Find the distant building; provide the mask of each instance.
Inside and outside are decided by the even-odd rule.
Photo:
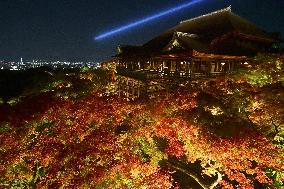
[[[141,46],[119,46],[117,55],[115,57],[118,64],[118,69],[130,71],[142,71],[147,72],[149,71],[159,73],[163,75],[183,77],[193,77],[217,75],[234,71],[238,67],[242,64],[247,62],[249,58],[259,52],[273,52],[275,47],[279,46],[281,41],[279,36],[265,31],[243,18],[233,13],[230,7],[224,9],[181,22],[176,26],[170,29]]]

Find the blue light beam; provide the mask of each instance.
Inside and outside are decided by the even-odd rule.
[[[178,6],[164,11],[159,13],[145,18],[129,24],[127,25],[116,28],[111,31],[105,33],[97,36],[96,35],[95,40],[98,40],[103,39],[110,36],[115,34],[129,29],[142,24],[150,21],[161,17],[178,11],[194,5],[195,4],[200,3],[205,0],[194,0],[189,2]]]

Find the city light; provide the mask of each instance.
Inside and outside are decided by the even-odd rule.
[[[142,19],[126,25],[124,26],[119,27],[112,30],[108,32],[102,34],[95,37],[95,40],[99,40],[110,36],[115,34],[126,30],[134,27],[148,22],[166,15],[176,12],[180,10],[194,5],[198,3],[200,3],[205,0],[194,0],[170,9],[160,12],[156,14]]]
[[[3,70],[14,70],[12,71],[20,70],[24,70],[36,68],[45,67],[53,68],[58,69],[56,68],[67,69],[79,69],[85,67],[91,68],[94,69],[100,68],[100,63],[95,61],[86,61],[88,62],[80,61],[71,62],[67,61],[52,61],[38,60],[28,61],[22,62],[22,60],[14,62],[12,61],[0,61],[0,65],[1,65],[0,69]]]

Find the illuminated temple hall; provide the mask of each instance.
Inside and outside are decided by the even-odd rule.
[[[250,58],[259,52],[273,52],[276,47],[280,45],[280,40],[279,36],[265,31],[243,18],[232,12],[231,7],[224,9],[184,21],[141,46],[131,46],[127,45],[118,47],[118,52],[115,59],[118,64],[118,70],[130,72],[153,72],[165,76],[188,77],[192,78],[197,77],[218,75],[232,72],[243,64],[249,64]]]

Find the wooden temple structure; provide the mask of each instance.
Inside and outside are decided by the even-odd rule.
[[[281,40],[272,34],[265,31],[243,18],[233,13],[230,7],[224,9],[194,18],[180,22],[178,25],[168,30],[146,43],[140,46],[131,46],[127,45],[118,47],[118,52],[115,58],[118,70],[124,70],[138,72],[153,72],[165,76],[188,77],[192,78],[196,77],[217,75],[227,73],[231,73],[243,64],[250,64],[250,58],[259,52],[269,52],[273,51],[273,47],[280,44]]]

